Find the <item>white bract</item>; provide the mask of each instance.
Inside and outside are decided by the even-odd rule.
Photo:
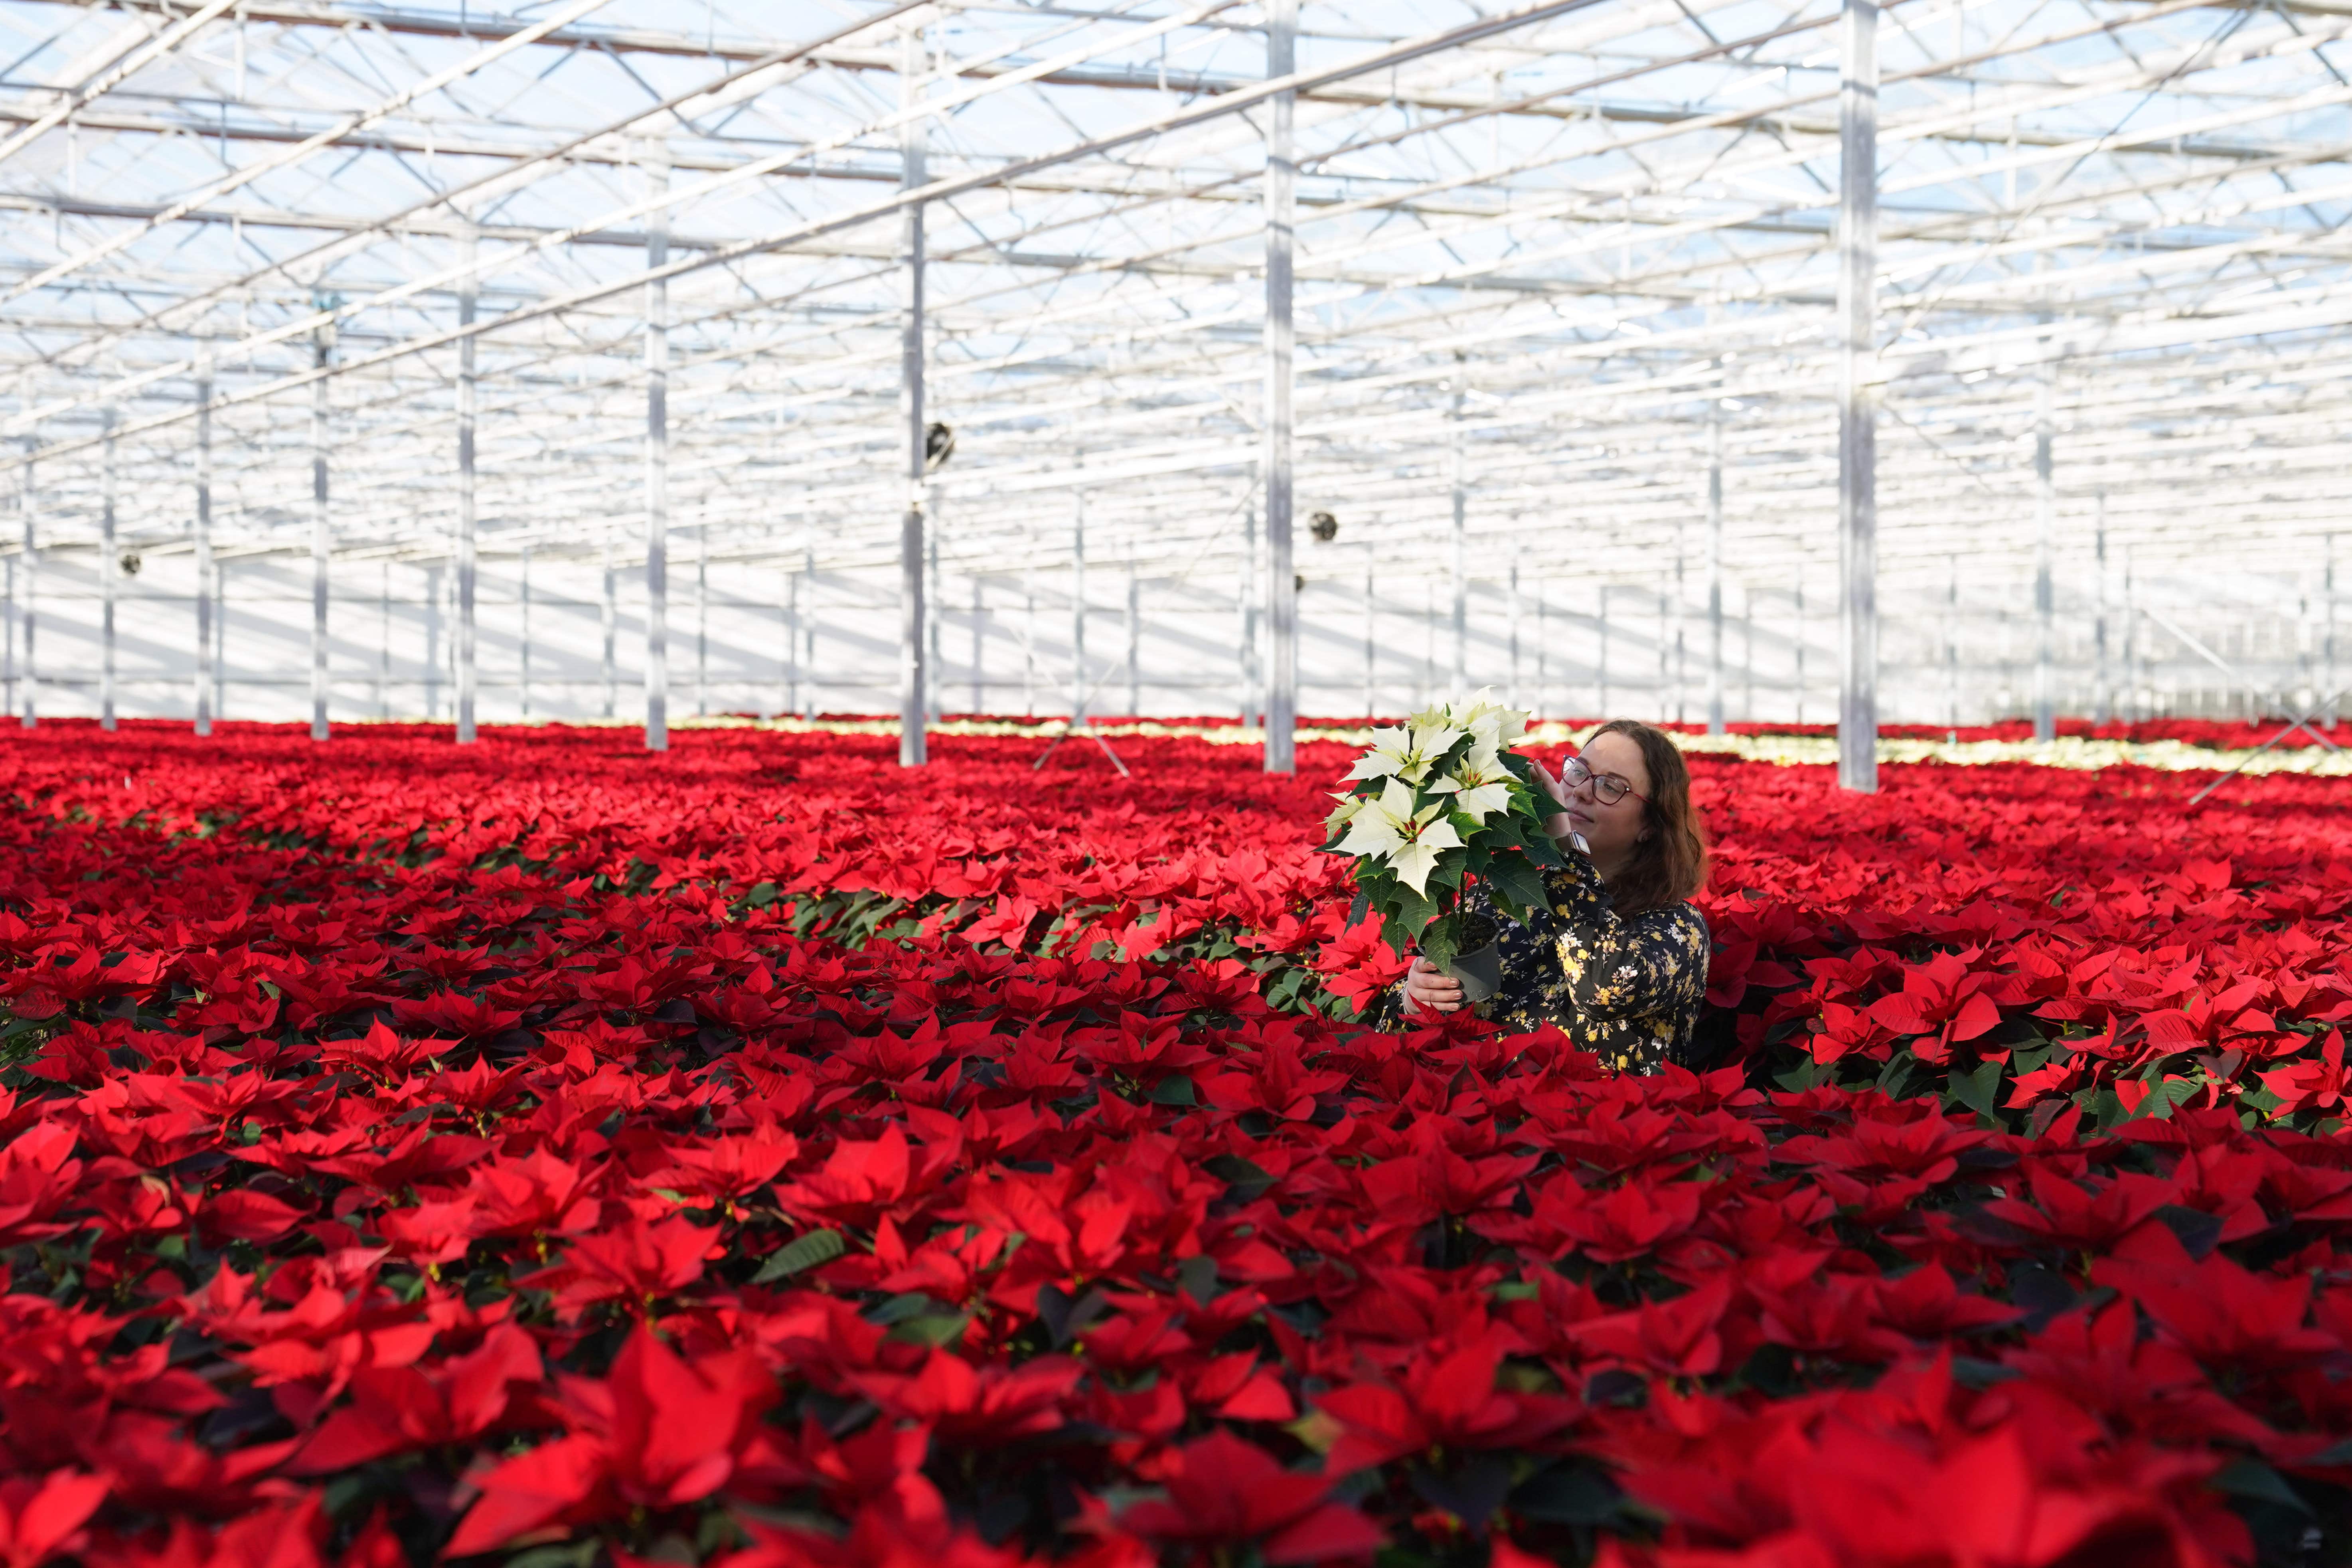
[[[1491,688],[1483,688],[1470,698],[1453,705],[1449,714],[1449,722],[1474,734],[1482,751],[1492,753],[1518,742],[1525,734],[1529,715],[1524,711],[1508,709],[1490,700]]]
[[[1508,809],[1511,775],[1503,766],[1495,746],[1481,741],[1460,761],[1451,773],[1426,785],[1430,791],[1454,795],[1452,806],[1483,824],[1488,813]]]
[[[1450,823],[1443,820],[1449,803],[1440,800],[1416,810],[1414,791],[1399,779],[1391,776],[1379,798],[1366,797],[1360,809],[1349,820],[1349,833],[1339,847],[1340,852],[1380,858],[1420,896],[1426,897],[1426,882],[1444,849],[1460,847],[1463,842]]]
[[[1387,776],[1419,784],[1432,767],[1465,732],[1460,729],[1421,723],[1418,717],[1406,727],[1390,727],[1375,730],[1373,748],[1360,759],[1346,777],[1351,781]]]
[[[1330,796],[1339,803],[1327,816],[1325,826],[1327,837],[1349,822],[1370,803],[1369,799],[1348,794],[1335,793]]]

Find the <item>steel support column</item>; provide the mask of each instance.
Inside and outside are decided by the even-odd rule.
[[[1465,696],[1469,689],[1467,605],[1468,574],[1466,535],[1467,477],[1462,425],[1465,395],[1466,357],[1457,350],[1452,388],[1449,429],[1450,441],[1452,526],[1450,539],[1451,626],[1454,647],[1454,696]]]
[[[928,472],[925,393],[925,321],[926,301],[925,204],[916,201],[904,209],[900,265],[907,306],[902,325],[899,410],[903,426],[907,491],[901,523],[900,728],[899,762],[905,767],[923,766],[928,761],[929,607],[926,602],[926,477]],[[901,132],[902,188],[914,189],[927,183],[925,127],[920,116],[908,116]],[[908,29],[902,41],[900,88],[902,107],[912,107],[920,98],[924,51],[920,29]]]
[[[476,473],[476,336],[469,332],[459,341],[456,410],[458,485],[455,549],[457,601],[455,631],[457,707],[455,739],[460,744],[474,743],[477,732],[478,661],[477,613],[478,577]],[[473,266],[478,254],[478,240],[470,232],[463,244],[468,269],[457,285],[459,326],[471,327],[476,316],[478,283]]]
[[[24,563],[23,638],[23,702],[20,723],[26,731],[37,728],[38,677],[37,652],[37,591],[39,558],[37,535],[38,496],[33,454],[38,447],[38,437],[30,436],[25,438],[27,458],[21,470],[22,555]]]
[[[226,720],[227,598],[226,592],[228,571],[226,563],[215,555],[213,562],[213,714],[216,720]]]
[[[2037,641],[2034,689],[2034,739],[2048,742],[2055,736],[2053,544],[2055,497],[2053,475],[2051,374],[2046,365],[2036,384],[2035,478],[2036,481],[2036,557],[2035,604]]]
[[[196,416],[195,510],[193,540],[195,578],[194,594],[196,652],[194,700],[194,733],[199,737],[210,737],[213,723],[214,639],[214,563],[212,536],[212,483],[211,413],[213,361],[208,348],[200,355],[195,386]]]
[[[1706,514],[1707,539],[1706,554],[1708,652],[1706,699],[1706,731],[1711,735],[1725,734],[1724,660],[1722,429],[1718,412],[1709,418]]]
[[[374,694],[377,716],[381,720],[390,720],[391,714],[392,625],[391,563],[388,559],[380,563],[379,591],[379,647]]]
[[[114,413],[110,408],[102,414],[100,539],[99,569],[100,588],[100,702],[101,730],[113,732],[118,727],[116,706],[117,649],[117,601],[119,587],[119,560],[117,552],[117,458]]]
[[[1958,576],[1959,557],[1954,554],[1948,559],[1948,576],[1945,623],[1945,657],[1947,681],[1948,725],[1956,742],[1960,712],[1959,637],[1960,617]]]
[[[1072,542],[1071,637],[1072,658],[1070,698],[1072,722],[1076,723],[1085,718],[1087,689],[1086,616],[1087,602],[1085,518],[1085,492],[1075,492]]]
[[[2110,663],[2109,585],[2105,507],[2105,491],[2098,491],[2095,501],[2095,722],[2103,725],[2110,721],[2114,711],[2112,672]]]
[[[2124,678],[2124,700],[2119,717],[2127,724],[2142,717],[2140,668],[2141,635],[2137,620],[2132,558],[2126,544],[2121,564],[2121,606],[2124,628],[2122,659]]]
[[[1140,717],[1139,619],[1139,582],[1135,563],[1131,559],[1128,565],[1126,626],[1127,642],[1126,656],[1129,693],[1129,718]]]
[[[1537,665],[1535,714],[1539,718],[1545,716],[1549,699],[1549,579],[1539,577],[1536,584]]]
[[[1271,651],[1264,757],[1265,772],[1295,773],[1295,725],[1297,714],[1297,598],[1293,555],[1293,268],[1295,182],[1292,140],[1296,93],[1285,90],[1268,100],[1263,202],[1265,235],[1264,488],[1267,544],[1267,616]],[[1266,72],[1269,79],[1287,78],[1294,70],[1297,0],[1266,0]]]
[[[1851,791],[1874,792],[1877,786],[1876,755],[1877,608],[1875,600],[1874,278],[1876,253],[1876,139],[1878,73],[1875,0],[1843,0],[1843,53],[1840,103],[1841,183],[1838,224],[1839,555],[1841,566],[1839,784]]]
[[[1259,528],[1256,477],[1251,479],[1252,494],[1244,504],[1244,535],[1238,583],[1239,625],[1238,665],[1241,686],[1241,723],[1245,728],[1255,727],[1263,721],[1264,701],[1257,652],[1258,620],[1264,598],[1258,557]]]
[[[1509,564],[1507,580],[1507,704],[1514,710],[1521,707],[1520,654],[1521,636],[1520,620],[1519,563],[1515,559]]]
[[[1667,595],[1662,591],[1656,595],[1657,615],[1655,697],[1657,721],[1663,723],[1672,716],[1669,686],[1671,673],[1670,654],[1671,610]]]
[[[1023,643],[1024,668],[1023,683],[1024,716],[1034,718],[1036,710],[1037,658],[1036,654],[1037,618],[1037,598],[1035,585],[1035,563],[1040,546],[1040,528],[1034,514],[1028,523],[1022,582],[1024,600]]]
[[[646,649],[643,677],[646,700],[645,745],[649,752],[668,750],[667,628],[668,505],[667,489],[668,430],[667,409],[669,302],[667,278],[656,275],[645,285],[645,351],[646,394],[646,434],[645,454]],[[656,272],[667,264],[669,212],[666,205],[646,216],[647,268]],[[666,158],[648,163],[647,179],[655,195],[667,192],[669,176]]]
[[[2323,580],[2324,605],[2324,651],[2325,668],[2322,689],[2326,693],[2324,724],[2331,731],[2338,724],[2339,702],[2337,694],[2336,595],[2336,533],[2331,532],[2326,535]]]
[[[1595,641],[1597,649],[1595,694],[1596,705],[1595,718],[1604,721],[1610,719],[1610,646],[1611,618],[1610,614],[1611,584],[1603,581],[1596,585]]]
[[[1687,549],[1687,527],[1678,523],[1675,531],[1675,550],[1673,572],[1671,626],[1672,692],[1671,718],[1677,723],[1687,721],[1688,693],[1686,633],[1687,607],[1686,558]]]
[[[927,640],[926,650],[926,671],[927,722],[937,724],[944,718],[943,696],[947,668],[943,650],[943,627],[946,617],[944,584],[940,564],[940,526],[938,498],[933,494],[926,510],[926,560],[925,595]]]
[[[1807,689],[1807,634],[1805,610],[1804,579],[1801,569],[1794,584],[1792,594],[1792,611],[1794,625],[1793,654],[1794,661],[1793,679],[1795,697],[1795,721],[1801,727],[1804,721],[1804,705]]]
[[[520,548],[519,569],[519,678],[518,704],[520,717],[527,721],[531,715],[532,660],[531,595],[530,572],[532,552],[530,545]]]
[[[798,649],[801,632],[801,601],[803,587],[803,574],[788,570],[784,574],[783,632],[784,653],[782,701],[779,710],[779,716],[797,712],[799,709],[800,664]]]
[[[603,698],[603,717],[609,721],[617,717],[617,573],[612,546],[608,541],[604,549],[602,565],[603,592],[601,611]]]
[[[316,742],[329,739],[330,655],[328,637],[331,544],[329,509],[329,377],[321,374],[313,384],[311,424],[312,466],[312,519],[311,540],[312,589],[310,736]],[[335,343],[332,324],[320,327],[314,336],[315,363],[322,373],[330,365]]]

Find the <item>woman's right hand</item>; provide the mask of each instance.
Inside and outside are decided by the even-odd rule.
[[[1461,984],[1424,958],[1415,957],[1405,979],[1404,993],[1408,1009],[1416,1012],[1451,1013],[1461,1009],[1464,1005]]]

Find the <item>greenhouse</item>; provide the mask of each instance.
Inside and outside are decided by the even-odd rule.
[[[2345,1568],[2352,1552],[2352,677],[2338,651],[2338,536],[2352,534],[2352,0],[0,0],[0,1568]]]
[[[2351,92],[2333,58],[2352,19],[2330,5],[1570,1],[1514,6],[907,5],[461,7],[127,3],[9,5],[9,314],[16,330],[7,683],[16,712],[280,718],[649,719],[787,713],[1390,714],[1484,682],[1538,710],[1822,723],[1858,701],[1889,722],[1953,726],[2015,717],[2294,714],[2334,705],[2341,153]]]

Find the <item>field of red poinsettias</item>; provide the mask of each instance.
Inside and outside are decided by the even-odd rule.
[[[1612,1080],[1561,1037],[1362,1030],[1355,1008],[1396,971],[1311,847],[1339,747],[1305,747],[1299,780],[1266,780],[1248,750],[1123,742],[1133,782],[1072,747],[1033,773],[1037,742],[943,740],[920,776],[888,766],[888,740],[704,731],[650,759],[620,732],[511,731],[465,752],[420,730],[337,739],[55,727],[0,738],[0,1542],[16,1566],[66,1555],[100,1568],[494,1560],[728,1563],[1520,1561],[2004,1565],[2338,1561],[2352,1476],[2352,1144],[2339,1131],[2352,845],[2340,782],[2270,776],[2189,813],[2177,776],[1893,767],[1881,797],[1842,797],[1819,771],[1697,761],[1719,847],[1714,1070]]]

